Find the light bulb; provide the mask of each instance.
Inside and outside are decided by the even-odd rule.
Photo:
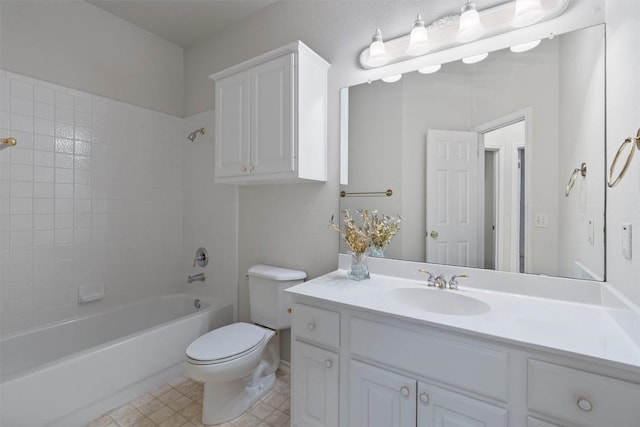
[[[393,75],[385,77],[384,77],[381,79],[382,81],[387,83],[391,83],[399,81],[402,77],[402,74],[395,74],[397,75]]]
[[[409,44],[407,48],[407,54],[412,56],[416,56],[424,54],[429,50],[428,41],[428,35],[427,30],[420,14],[419,13],[411,31],[409,39]]]
[[[527,26],[536,23],[542,19],[544,15],[541,5],[540,0],[516,0],[514,17],[511,23],[512,26],[517,28]]]
[[[367,64],[371,67],[378,67],[383,65],[388,62],[388,58],[386,54],[386,49],[382,37],[380,29],[377,29],[376,32],[372,38],[372,42],[369,49],[369,58]]]
[[[468,64],[474,64],[479,62],[483,60],[488,57],[488,53],[483,53],[481,54],[480,54],[468,57],[462,59],[463,63]]]
[[[516,45],[510,47],[510,50],[515,53],[520,53],[528,51],[538,46],[541,42],[541,40],[536,40],[534,41],[533,41]]]
[[[484,28],[480,21],[478,12],[474,3],[467,2],[461,9],[458,34],[456,40],[461,43],[469,42],[478,39],[484,32]]]
[[[422,74],[429,74],[434,73],[440,70],[442,66],[441,64],[436,64],[438,65],[434,65],[428,66],[418,69],[418,72]]]

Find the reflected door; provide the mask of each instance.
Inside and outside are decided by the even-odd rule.
[[[432,263],[455,265],[473,267],[482,267],[483,262],[480,244],[480,226],[483,214],[479,208],[481,185],[480,151],[478,147],[478,133],[472,132],[441,130],[428,130],[427,137],[426,161],[427,167],[426,178],[427,182],[426,209],[426,261]]]

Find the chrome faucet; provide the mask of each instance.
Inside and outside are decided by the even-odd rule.
[[[196,281],[200,281],[204,282],[205,281],[205,277],[204,273],[200,273],[193,275],[189,275],[188,278],[187,283],[191,284],[192,282]]]
[[[440,289],[446,289],[447,285],[447,282],[445,277],[443,276],[445,275],[439,274],[434,280],[435,286],[436,286]]]
[[[421,273],[427,274],[427,286],[431,287],[435,287],[434,277],[432,273],[426,270],[422,269],[418,269],[418,271]]]
[[[457,290],[458,288],[458,283],[457,279],[460,278],[468,278],[469,276],[465,274],[460,274],[462,275],[455,275],[450,279],[448,287],[450,288],[448,289]]]

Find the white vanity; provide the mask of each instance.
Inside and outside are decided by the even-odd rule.
[[[416,426],[611,427],[640,427],[640,349],[611,318],[600,302],[600,283],[485,271],[392,260],[370,260],[371,279],[357,282],[346,279],[347,256],[339,255],[342,269],[289,289],[293,297],[292,314],[292,425],[300,427],[317,426]],[[427,287],[425,275],[417,271],[431,268],[449,278],[454,274],[467,273],[471,277],[456,290]]]

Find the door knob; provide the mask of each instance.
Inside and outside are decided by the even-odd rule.
[[[438,238],[439,234],[439,233],[435,231],[431,231],[429,235],[431,236],[429,237],[435,238],[433,239]]]
[[[326,359],[325,361],[325,365],[327,368],[331,368],[332,366],[332,360],[330,359]]]
[[[429,403],[430,398],[427,392],[422,392],[421,394],[420,392],[419,398],[421,402],[422,403],[426,405]]]
[[[404,397],[408,397],[410,395],[410,391],[408,387],[406,386],[402,386],[400,390],[402,396]]]

